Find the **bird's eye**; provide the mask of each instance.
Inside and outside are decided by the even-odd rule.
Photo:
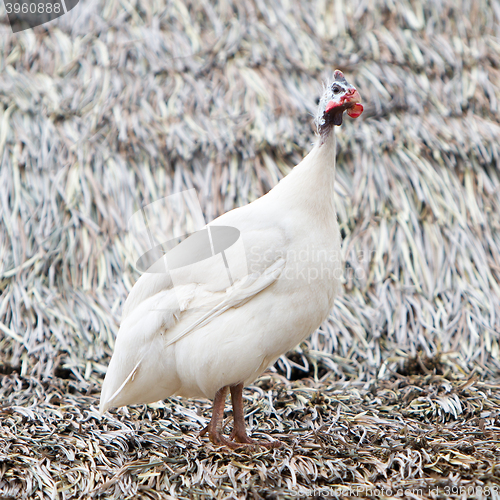
[[[334,94],[336,94],[336,95],[340,93],[342,89],[338,86],[336,85],[334,85],[332,89]]]

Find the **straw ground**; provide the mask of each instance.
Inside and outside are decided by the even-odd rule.
[[[498,482],[498,397],[500,317],[500,186],[498,165],[500,80],[500,5],[494,0],[302,2],[243,0],[218,2],[83,0],[72,12],[49,25],[12,35],[2,9],[0,31],[0,360],[1,364],[0,491],[4,498],[244,497],[246,490],[256,497],[304,496],[330,486],[323,496],[374,496],[370,486],[414,498],[490,495]],[[138,208],[171,193],[195,187],[207,220],[264,194],[305,155],[314,137],[312,117],[322,82],[337,67],[357,86],[367,106],[359,121],[345,120],[338,136],[337,205],[345,263],[344,291],[323,327],[246,392],[249,427],[286,441],[285,448],[271,452],[226,454],[195,438],[209,415],[208,402],[172,399],[154,405],[118,410],[98,420],[95,407],[127,294],[137,277],[126,221]]]

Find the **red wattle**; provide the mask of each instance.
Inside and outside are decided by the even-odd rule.
[[[347,110],[347,113],[350,117],[355,118],[359,117],[362,113],[363,112],[363,108],[362,104],[357,103],[351,108]]]

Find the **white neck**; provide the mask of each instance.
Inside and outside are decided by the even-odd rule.
[[[321,219],[330,219],[335,212],[334,203],[334,188],[336,164],[336,142],[334,126],[326,137],[319,138],[311,151],[269,194],[273,193],[280,198],[280,203],[303,210],[308,210],[312,215]]]

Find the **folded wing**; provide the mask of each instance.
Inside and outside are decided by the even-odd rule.
[[[128,298],[124,311],[124,316],[117,338],[113,355],[106,375],[101,394],[100,409],[101,413],[112,407],[130,404],[153,402],[173,394],[180,386],[175,367],[175,350],[169,348],[182,338],[193,334],[198,329],[208,324],[229,309],[241,306],[274,283],[279,277],[285,265],[285,260],[281,257],[276,259],[261,271],[246,275],[237,280],[230,286],[217,289],[212,280],[209,284],[196,282],[173,286],[172,280],[166,275],[145,274],[138,281]]]

